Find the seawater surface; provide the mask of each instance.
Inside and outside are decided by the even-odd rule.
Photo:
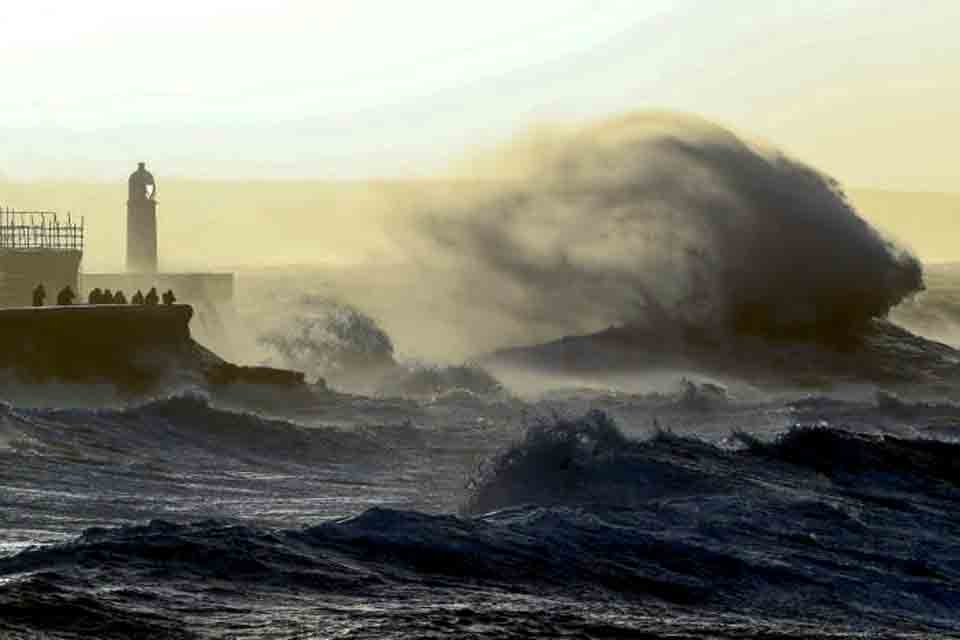
[[[197,395],[181,395],[125,409],[36,409],[0,406],[0,629],[4,637],[105,638],[391,638],[425,637],[730,638],[945,637],[960,636],[960,444],[954,444],[960,409],[950,404],[906,402],[891,396],[861,399],[815,397],[742,402],[687,392],[670,396],[575,391],[531,404],[512,399],[458,396],[427,402],[387,405],[372,413],[368,399],[341,397],[338,405],[279,419],[222,408]]]

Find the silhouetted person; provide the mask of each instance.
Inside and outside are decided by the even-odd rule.
[[[138,289],[131,299],[131,304],[136,305],[143,305],[145,302],[143,293]]]
[[[99,304],[113,304],[113,292],[108,288],[103,291]]]
[[[144,299],[145,304],[149,306],[156,306],[159,302],[159,297],[155,287],[152,287],[147,294]]]
[[[127,300],[124,293],[120,289],[113,295],[113,304],[122,305],[127,305]]]
[[[92,305],[96,305],[101,303],[102,296],[102,292],[100,288],[94,288],[89,292],[88,297],[88,304]]]
[[[163,304],[167,306],[173,305],[176,301],[176,297],[172,291],[168,289],[162,296]]]
[[[61,306],[67,306],[72,305],[76,295],[73,291],[69,285],[62,289],[59,293],[57,297],[57,304]]]
[[[46,292],[44,287],[42,283],[41,283],[33,290],[32,295],[32,303],[34,307],[39,307],[44,306],[44,302],[46,297]]]

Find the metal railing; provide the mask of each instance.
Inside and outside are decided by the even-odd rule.
[[[0,208],[0,249],[28,250],[35,249],[83,251],[85,227],[84,218],[80,218],[79,222],[73,220],[70,213],[63,222],[55,211],[20,211],[7,208]]]

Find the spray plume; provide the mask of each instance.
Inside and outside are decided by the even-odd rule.
[[[456,204],[434,205],[421,210],[415,233],[406,238],[435,273],[450,274],[473,308],[500,314],[515,331],[507,340],[589,331],[616,324],[685,327],[762,335],[781,335],[799,331],[823,333],[847,329],[884,314],[906,297],[924,287],[920,261],[879,234],[860,217],[832,179],[782,153],[745,142],[730,131],[694,117],[641,112],[573,129],[543,131],[507,146],[486,159],[498,172],[481,193]]]

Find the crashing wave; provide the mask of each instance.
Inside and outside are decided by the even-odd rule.
[[[523,439],[487,460],[470,482],[465,511],[472,514],[529,503],[541,505],[578,505],[598,503],[633,507],[655,498],[732,490],[733,486],[751,490],[756,487],[742,475],[753,467],[759,477],[768,476],[770,461],[788,462],[837,481],[870,483],[863,490],[896,488],[907,482],[923,486],[943,484],[960,488],[960,443],[929,439],[911,439],[855,433],[823,426],[795,427],[770,444],[743,433],[734,434],[746,448],[739,451],[728,451],[691,437],[683,437],[661,430],[647,440],[629,440],[605,412],[594,410],[578,418],[559,416],[537,421],[528,428]]]
[[[293,305],[293,312],[258,336],[258,342],[270,352],[270,359],[282,365],[307,372],[313,377],[325,379],[346,386],[361,386],[396,366],[393,341],[371,316],[350,305],[324,296],[306,295]]]
[[[458,283],[474,305],[501,319],[507,344],[528,344],[552,337],[597,331],[608,326],[632,326],[661,331],[679,327],[691,330],[764,336],[800,335],[831,336],[885,316],[896,304],[923,288],[922,265],[909,252],[886,238],[860,217],[833,179],[782,153],[746,141],[721,126],[692,116],[637,112],[565,129],[544,129],[495,151],[492,165],[502,169],[481,196],[459,198],[454,204],[423,204],[419,226],[408,232],[410,250]]]

